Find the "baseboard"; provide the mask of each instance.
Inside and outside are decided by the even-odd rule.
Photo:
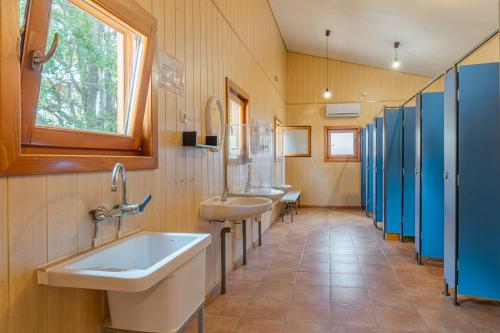
[[[310,205],[302,204],[301,203],[300,208],[317,208],[336,209],[361,209],[361,205],[357,206],[331,205]]]

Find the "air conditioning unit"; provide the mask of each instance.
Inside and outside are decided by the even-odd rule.
[[[359,103],[345,103],[343,104],[327,104],[326,107],[326,117],[358,117],[360,116],[361,108],[361,104]]]

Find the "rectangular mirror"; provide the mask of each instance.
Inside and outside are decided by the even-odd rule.
[[[311,157],[311,126],[286,126],[281,128],[283,132],[284,157]]]

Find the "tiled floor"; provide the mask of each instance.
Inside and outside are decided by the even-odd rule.
[[[275,224],[263,236],[263,246],[250,252],[247,266],[239,268],[228,277],[227,295],[215,297],[206,307],[206,332],[305,333],[325,332],[340,333],[395,333],[399,332],[466,333],[487,333],[500,332],[500,302],[461,299],[462,304],[459,308],[450,304],[450,298],[442,296],[442,268],[435,263],[419,266],[415,264],[415,253],[413,244],[381,240],[381,234],[360,211],[338,211],[323,209],[301,209],[294,223]],[[196,321],[188,327],[187,332],[196,332]]]

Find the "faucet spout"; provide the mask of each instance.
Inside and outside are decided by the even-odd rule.
[[[111,189],[112,192],[117,192],[118,188],[117,183],[117,179],[119,173],[121,175],[122,187],[122,203],[123,205],[127,205],[127,196],[126,175],[126,171],[125,166],[121,163],[117,163],[114,167],[112,172]]]

